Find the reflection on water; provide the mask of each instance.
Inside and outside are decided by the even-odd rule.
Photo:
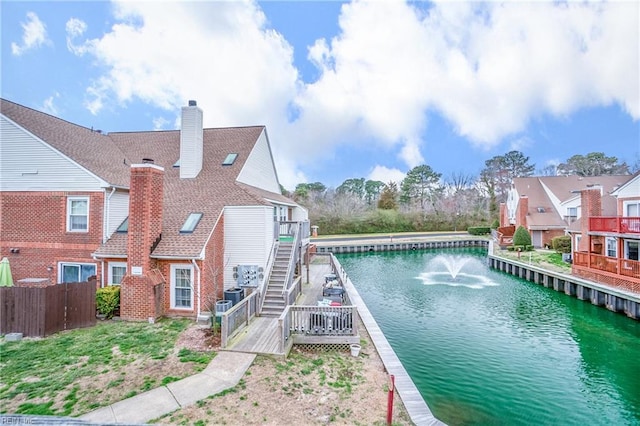
[[[482,250],[459,249],[455,250],[344,254],[337,256],[435,415],[449,425],[484,424],[640,425],[640,323],[560,293],[488,268]]]

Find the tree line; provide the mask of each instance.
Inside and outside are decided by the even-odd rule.
[[[632,167],[612,156],[599,152],[573,156],[556,166],[548,166],[536,172],[535,166],[522,152],[514,150],[485,161],[485,166],[477,176],[460,172],[455,172],[445,176],[425,164],[412,168],[400,182],[384,182],[362,178],[349,178],[336,188],[327,187],[321,182],[299,183],[292,193],[281,187],[283,193],[308,209],[311,223],[320,227],[320,232],[327,234],[422,231],[464,230],[470,226],[490,225],[498,218],[500,202],[505,202],[513,178],[533,176],[568,176],[625,175],[640,169],[640,160]]]

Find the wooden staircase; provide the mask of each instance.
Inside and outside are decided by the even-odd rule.
[[[283,291],[285,286],[285,282],[293,250],[293,242],[280,242],[275,255],[275,258],[265,291],[264,301],[262,307],[260,316],[279,317],[284,310],[286,305],[283,296]]]

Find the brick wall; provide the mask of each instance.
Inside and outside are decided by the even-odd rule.
[[[581,229],[582,237],[577,251],[589,252],[592,245],[592,237],[588,235],[589,227],[589,217],[602,215],[602,206],[600,189],[587,189],[581,191]]]
[[[155,260],[150,257],[152,246],[161,233],[162,227],[163,190],[164,168],[151,164],[140,164],[131,166],[129,214],[129,221],[127,237],[127,274],[121,284],[121,318],[129,320],[146,320],[150,318],[157,318],[163,312],[156,312],[155,303],[154,286],[160,283],[164,278],[160,273],[156,273],[159,266]]]
[[[58,262],[87,263],[96,264],[96,274],[101,277],[100,262],[95,261],[91,255],[100,245],[103,231],[102,227],[104,198],[104,192],[1,192],[0,197],[0,209],[2,213],[0,224],[0,256],[9,258],[14,281],[26,278],[47,278],[54,282],[58,282]],[[67,200],[69,196],[89,196],[89,211],[88,232],[67,232]],[[18,249],[20,253],[10,253],[11,248]]]
[[[506,204],[504,203],[500,203],[499,212],[499,216],[500,227],[504,227],[509,226],[508,210]]]
[[[520,226],[527,228],[527,224],[526,217],[528,213],[528,196],[521,196],[518,203],[516,211],[516,221],[515,225],[516,229]]]

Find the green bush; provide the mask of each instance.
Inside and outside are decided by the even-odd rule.
[[[532,244],[531,237],[529,233],[524,226],[520,225],[516,230],[513,237],[513,245],[517,247],[518,246],[522,246],[523,248]]]
[[[500,227],[500,223],[498,219],[495,219],[491,225],[491,229],[498,229]]]
[[[120,302],[120,286],[106,286],[108,287],[101,288],[96,291],[96,306],[98,313],[106,316],[106,318],[112,318],[116,309]]]
[[[568,236],[559,236],[552,239],[552,247],[556,252],[561,253],[571,253],[571,237],[567,235]]]
[[[467,228],[467,232],[472,235],[485,235],[490,234],[490,228],[485,226],[477,226],[475,227],[471,227]]]

